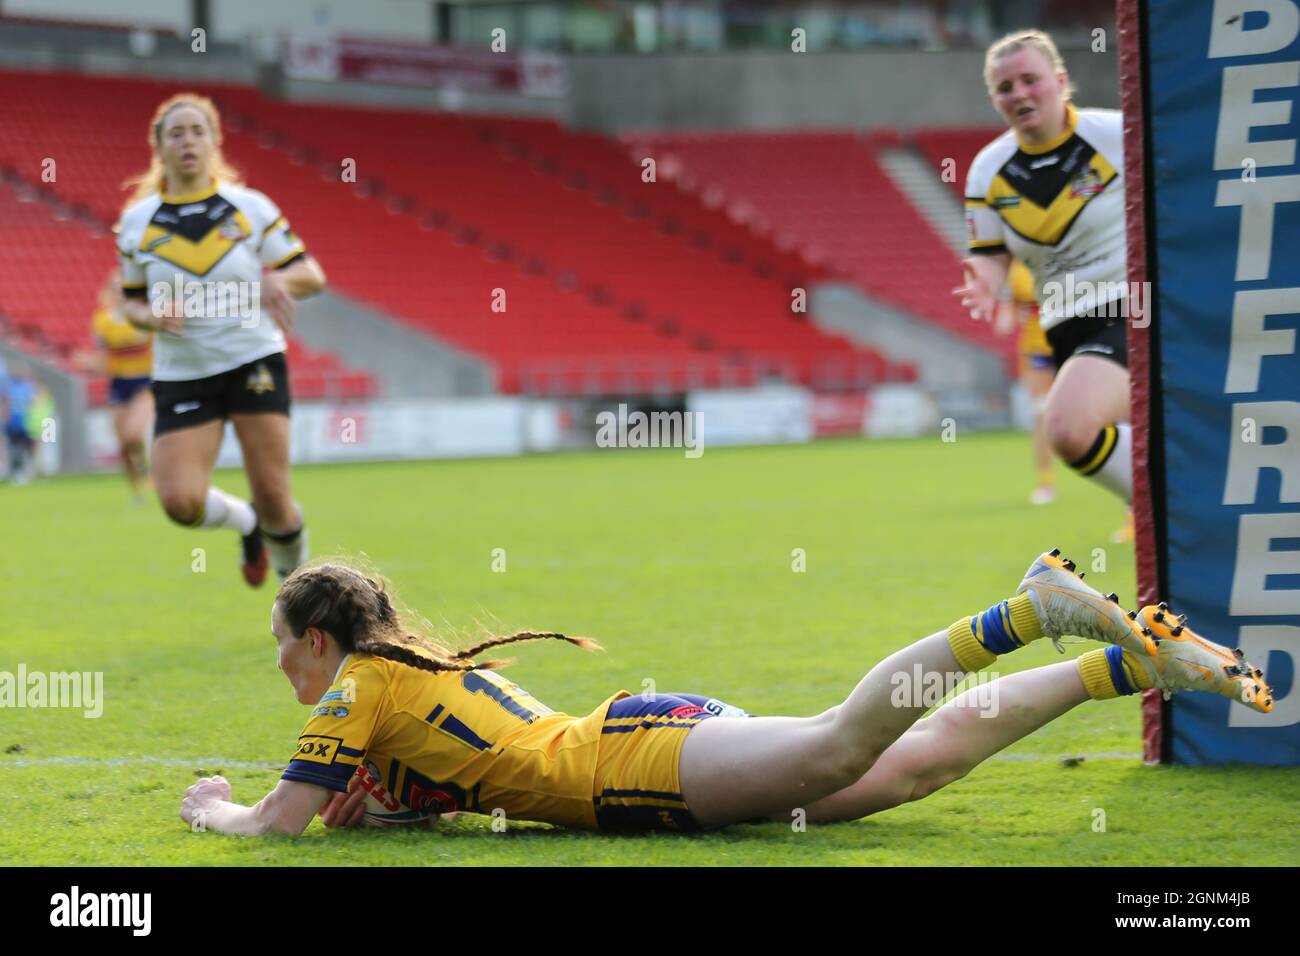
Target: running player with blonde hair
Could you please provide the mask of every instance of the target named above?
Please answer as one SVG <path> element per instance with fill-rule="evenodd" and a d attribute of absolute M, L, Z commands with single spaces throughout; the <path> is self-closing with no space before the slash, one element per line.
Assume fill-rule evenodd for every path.
<path fill-rule="evenodd" d="M 289 472 L 289 393 L 285 335 L 292 327 L 297 300 L 320 292 L 326 282 L 322 271 L 271 199 L 243 185 L 223 156 L 220 118 L 212 101 L 196 94 L 181 93 L 160 104 L 149 124 L 150 168 L 141 176 L 116 228 L 126 316 L 138 328 L 156 332 L 152 377 L 157 416 L 152 451 L 155 485 L 164 511 L 176 523 L 191 527 L 232 529 L 243 538 L 243 576 L 253 587 L 263 583 L 269 558 L 282 578 L 307 558 L 307 541 L 302 511 L 292 496 Z M 228 419 L 239 442 L 252 495 L 252 504 L 211 485 L 211 475 Z"/>
<path fill-rule="evenodd" d="M 251 807 L 233 803 L 230 784 L 221 777 L 202 778 L 188 788 L 180 815 L 195 828 L 242 835 L 302 832 L 319 811 L 326 825 L 351 825 L 366 815 L 366 796 L 414 823 L 461 810 L 590 830 L 696 830 L 761 819 L 789 821 L 800 807 L 810 823 L 851 820 L 926 796 L 966 775 L 985 759 L 1086 701 L 1111 699 L 1147 688 L 1212 691 L 1267 713 L 1274 702 L 1261 672 L 1235 653 L 1195 635 L 1162 604 L 1125 614 L 1114 595 L 1101 596 L 1074 573 L 1074 564 L 1053 551 L 1035 559 L 1014 595 L 896 652 L 870 670 L 842 702 L 812 717 L 756 717 L 703 695 L 618 692 L 584 717 L 556 713 L 494 670 L 502 661 L 476 663 L 471 658 L 490 648 L 528 639 L 557 639 L 591 648 L 591 641 L 548 632 L 520 632 L 456 652 L 415 632 L 404 622 L 381 581 L 345 565 L 303 566 L 282 584 L 270 617 L 280 666 L 302 704 L 314 706 L 277 788 Z M 926 716 L 934 701 L 898 682 L 934 675 L 946 686 L 1045 636 L 1054 643 L 1067 634 L 1107 643 L 1077 658 L 1011 674 L 962 693 Z"/>
<path fill-rule="evenodd" d="M 963 262 L 966 284 L 954 291 L 975 319 L 990 320 L 1013 255 L 1032 272 L 1042 328 L 1050 344 L 1057 375 L 1046 400 L 1044 419 L 1047 438 L 1057 455 L 1079 474 L 1089 477 L 1127 501 L 1132 497 L 1131 441 L 1125 317 L 1145 305 L 1128 295 L 1124 198 L 1122 116 L 1117 110 L 1077 109 L 1071 101 L 1073 89 L 1060 54 L 1049 35 L 1035 29 L 1006 36 L 987 49 L 984 74 L 991 102 L 1009 129 L 983 149 L 972 162 L 967 181 L 966 200 L 971 255 Z"/>

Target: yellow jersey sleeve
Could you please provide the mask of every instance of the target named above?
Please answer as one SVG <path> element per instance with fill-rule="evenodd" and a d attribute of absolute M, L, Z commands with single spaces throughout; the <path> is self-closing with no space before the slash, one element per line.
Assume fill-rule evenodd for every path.
<path fill-rule="evenodd" d="M 151 339 L 150 333 L 138 329 L 127 322 L 115 320 L 107 309 L 100 308 L 95 311 L 92 320 L 93 333 L 107 349 L 122 349 L 148 344 Z"/>
<path fill-rule="evenodd" d="M 360 765 L 377 731 L 391 712 L 391 697 L 386 677 L 373 659 L 366 656 L 351 656 L 344 663 L 335 681 L 313 710 L 298 740 L 298 745 L 281 779 L 314 784 L 333 791 L 347 792 L 349 781 Z"/>

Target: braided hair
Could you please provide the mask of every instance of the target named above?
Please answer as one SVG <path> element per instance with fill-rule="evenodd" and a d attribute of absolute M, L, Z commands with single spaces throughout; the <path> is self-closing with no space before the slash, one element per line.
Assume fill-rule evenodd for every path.
<path fill-rule="evenodd" d="M 276 599 L 293 634 L 299 638 L 311 626 L 329 633 L 346 653 L 365 653 L 430 672 L 494 669 L 508 664 L 509 660 L 473 661 L 474 656 L 490 648 L 526 640 L 558 639 L 588 650 L 601 649 L 595 641 L 553 632 L 520 631 L 510 635 L 493 637 L 457 652 L 434 640 L 411 632 L 405 627 L 381 580 L 377 580 L 347 565 L 327 563 L 297 568 L 281 585 Z"/>

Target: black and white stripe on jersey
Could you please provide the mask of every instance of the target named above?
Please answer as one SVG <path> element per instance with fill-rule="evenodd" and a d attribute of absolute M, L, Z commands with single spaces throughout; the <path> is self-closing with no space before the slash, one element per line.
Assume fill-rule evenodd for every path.
<path fill-rule="evenodd" d="M 1020 150 L 999 170 L 999 174 L 1012 185 L 1018 194 L 1043 208 L 1048 208 L 1061 192 L 1091 160 L 1096 150 L 1076 134 L 1059 147 L 1049 153 L 1034 155 Z"/>

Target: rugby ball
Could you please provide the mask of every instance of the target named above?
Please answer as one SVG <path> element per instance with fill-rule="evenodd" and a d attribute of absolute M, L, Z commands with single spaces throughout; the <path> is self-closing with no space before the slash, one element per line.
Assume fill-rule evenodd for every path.
<path fill-rule="evenodd" d="M 370 826 L 415 826 L 427 828 L 434 826 L 440 817 L 438 811 L 419 811 L 404 805 L 396 795 L 389 792 L 383 784 L 380 769 L 373 761 L 368 760 L 357 771 L 358 786 L 366 791 L 364 824 Z"/>

